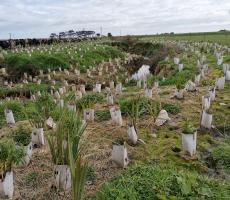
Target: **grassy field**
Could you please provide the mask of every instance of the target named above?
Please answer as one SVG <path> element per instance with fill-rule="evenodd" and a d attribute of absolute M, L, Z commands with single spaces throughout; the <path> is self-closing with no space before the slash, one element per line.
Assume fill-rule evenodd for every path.
<path fill-rule="evenodd" d="M 185 40 L 195 42 L 202 42 L 202 41 L 215 43 L 219 43 L 225 45 L 230 45 L 230 32 L 208 32 L 206 33 L 193 33 L 175 34 L 165 34 L 144 36 L 140 36 L 141 39 L 146 41 L 157 40 L 177 40 L 177 41 L 181 40 Z"/>

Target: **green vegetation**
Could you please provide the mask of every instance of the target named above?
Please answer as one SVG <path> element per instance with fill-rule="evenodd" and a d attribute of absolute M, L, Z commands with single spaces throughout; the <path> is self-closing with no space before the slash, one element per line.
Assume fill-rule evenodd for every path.
<path fill-rule="evenodd" d="M 99 110 L 96 110 L 95 114 L 96 118 L 99 122 L 109 120 L 111 118 L 109 109 L 103 109 Z"/>
<path fill-rule="evenodd" d="M 56 107 L 56 106 L 51 95 L 47 93 L 42 93 L 34 102 L 27 105 L 24 112 L 31 125 L 37 128 L 41 128 L 45 127 L 45 122 L 51 115 L 54 111 Z"/>
<path fill-rule="evenodd" d="M 11 136 L 16 144 L 20 146 L 22 145 L 23 146 L 27 146 L 31 141 L 31 130 L 28 128 L 26 128 L 21 125 L 21 127 L 20 125 L 17 129 L 13 130 L 10 136 Z"/>
<path fill-rule="evenodd" d="M 196 130 L 196 129 L 191 122 L 192 121 L 190 121 L 187 119 L 186 119 L 183 125 L 183 131 L 181 131 L 185 134 L 193 134 Z"/>
<path fill-rule="evenodd" d="M 153 109 L 157 111 L 155 112 L 158 113 L 160 109 L 160 103 L 158 102 L 156 102 L 146 97 L 136 97 L 137 98 L 139 107 L 138 112 L 138 117 L 146 115 L 151 115 L 153 110 Z M 119 99 L 119 103 L 121 110 L 122 115 L 128 116 L 132 115 L 133 104 L 133 100 L 135 97 L 129 97 L 127 98 L 123 98 Z"/>
<path fill-rule="evenodd" d="M 173 114 L 174 114 L 174 115 L 179 113 L 181 111 L 181 107 L 177 104 L 167 103 L 162 103 L 162 109 L 165 109 L 168 113 Z"/>
<path fill-rule="evenodd" d="M 134 166 L 129 168 L 126 172 L 114 179 L 104 184 L 98 193 L 96 199 L 105 200 L 109 199 L 111 200 L 116 199 L 123 200 L 140 200 L 144 199 L 148 200 L 185 199 L 224 199 L 229 197 L 230 193 L 230 185 L 221 181 L 215 180 L 211 178 L 204 176 L 198 175 L 196 172 L 178 171 L 175 169 L 168 166 L 164 166 L 151 163 L 150 164 L 140 165 Z"/>
<path fill-rule="evenodd" d="M 37 181 L 39 177 L 39 173 L 35 172 L 32 172 L 28 173 L 25 177 L 25 181 L 27 186 L 34 185 L 32 186 L 36 185 Z"/>
<path fill-rule="evenodd" d="M 101 103 L 104 99 L 104 95 L 100 93 L 89 93 L 85 95 L 81 98 L 82 99 L 76 101 L 76 108 L 81 109 L 87 108 L 91 108 L 94 104 L 99 103 Z"/>
<path fill-rule="evenodd" d="M 230 44 L 230 32 L 228 31 L 222 31 L 224 32 L 219 31 L 221 32 L 207 32 L 201 33 L 203 32 L 195 33 L 190 33 L 172 34 L 163 34 L 157 35 L 141 36 L 140 38 L 145 41 L 158 40 L 177 40 L 179 41 L 184 40 L 196 42 L 201 42 L 203 41 L 217 43 L 226 44 Z"/>
<path fill-rule="evenodd" d="M 0 98 L 4 98 L 8 96 L 16 97 L 23 96 L 30 97 L 30 94 L 33 94 L 38 91 L 42 92 L 46 92 L 50 91 L 50 85 L 46 84 L 43 83 L 39 85 L 36 83 L 30 83 L 23 85 L 23 88 L 22 88 L 18 85 L 12 88 L 2 87 L 0 87 Z"/>
<path fill-rule="evenodd" d="M 23 147 L 17 146 L 15 144 L 12 139 L 4 138 L 0 140 L 0 173 L 4 172 L 7 170 L 11 170 L 12 165 L 14 164 L 18 164 L 21 162 L 24 155 L 24 151 Z"/>
<path fill-rule="evenodd" d="M 23 104 L 18 101 L 3 101 L 0 105 L 0 129 L 2 125 L 6 123 L 5 118 L 4 111 L 6 108 L 12 110 L 12 111 L 14 115 L 15 121 L 20 121 L 26 119 L 26 117 L 24 113 L 24 108 Z"/>
<path fill-rule="evenodd" d="M 28 50 L 24 49 L 18 52 L 9 52 L 5 57 L 4 61 L 6 66 L 9 73 L 18 77 L 22 75 L 25 71 L 30 74 L 38 74 L 40 70 L 47 71 L 49 67 L 49 69 L 54 70 L 58 70 L 60 66 L 63 69 L 69 68 L 71 64 L 75 66 L 80 66 L 80 71 L 85 72 L 87 68 L 94 65 L 106 60 L 113 59 L 119 57 L 124 57 L 121 51 L 113 47 L 105 45 L 82 44 L 81 46 L 73 43 L 71 44 L 66 44 L 63 48 L 63 46 L 56 45 L 53 47 L 48 46 L 44 46 L 37 48 L 33 49 L 33 51 Z"/>
<path fill-rule="evenodd" d="M 214 149 L 212 153 L 213 158 L 216 163 L 218 169 L 222 169 L 222 168 L 229 171 L 227 172 L 230 172 L 230 143 L 229 141 L 225 143 Z"/>

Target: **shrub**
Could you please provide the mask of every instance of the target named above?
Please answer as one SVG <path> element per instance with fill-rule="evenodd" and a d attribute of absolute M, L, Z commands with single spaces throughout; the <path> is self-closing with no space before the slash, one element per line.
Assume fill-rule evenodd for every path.
<path fill-rule="evenodd" d="M 180 112 L 181 111 L 181 107 L 177 104 L 167 103 L 162 103 L 162 108 L 166 110 L 168 113 L 172 114 L 176 114 Z"/>
<path fill-rule="evenodd" d="M 102 102 L 104 98 L 104 95 L 99 93 L 91 93 L 84 95 L 81 99 L 76 102 L 76 108 L 81 109 L 92 107 L 94 104 Z"/>
<path fill-rule="evenodd" d="M 227 170 L 230 171 L 230 145 L 226 143 L 227 144 L 224 144 L 214 149 L 212 153 L 213 158 L 216 163 L 218 168 L 222 168 Z"/>
<path fill-rule="evenodd" d="M 137 86 L 137 81 L 135 79 L 131 79 L 126 83 L 123 85 L 126 87 Z"/>
<path fill-rule="evenodd" d="M 31 130 L 27 128 L 22 127 L 24 126 L 19 126 L 17 129 L 12 131 L 11 136 L 16 144 L 22 146 L 20 145 L 24 146 L 27 146 L 31 141 Z"/>
<path fill-rule="evenodd" d="M 22 147 L 16 146 L 12 139 L 5 138 L 0 140 L 0 171 L 1 173 L 7 170 L 10 170 L 12 165 L 14 164 L 18 164 L 21 162 L 24 155 L 24 150 Z"/>
<path fill-rule="evenodd" d="M 24 108 L 23 104 L 18 101 L 5 101 L 1 104 L 0 105 L 0 128 L 5 122 L 5 118 L 4 111 L 6 108 L 12 110 L 12 111 L 14 115 L 15 121 L 18 121 L 26 119 L 26 117 L 24 113 Z"/>
<path fill-rule="evenodd" d="M 138 98 L 139 104 L 139 109 L 138 116 L 151 115 L 151 110 L 153 107 L 157 109 L 157 112 L 159 112 L 160 107 L 160 103 L 152 100 L 146 97 L 130 97 L 126 98 L 121 98 L 119 101 L 119 103 L 121 110 L 122 115 L 128 116 L 126 115 L 131 115 L 133 103 L 133 99 Z"/>

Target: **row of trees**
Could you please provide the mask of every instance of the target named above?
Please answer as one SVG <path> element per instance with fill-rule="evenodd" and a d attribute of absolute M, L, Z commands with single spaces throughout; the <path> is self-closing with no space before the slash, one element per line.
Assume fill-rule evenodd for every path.
<path fill-rule="evenodd" d="M 95 31 L 84 31 L 86 30 L 81 31 L 77 31 L 75 32 L 74 30 L 70 30 L 65 32 L 60 32 L 59 34 L 53 33 L 51 33 L 50 38 L 83 38 L 87 37 L 100 36 L 100 35 L 98 32 L 96 35 Z"/>

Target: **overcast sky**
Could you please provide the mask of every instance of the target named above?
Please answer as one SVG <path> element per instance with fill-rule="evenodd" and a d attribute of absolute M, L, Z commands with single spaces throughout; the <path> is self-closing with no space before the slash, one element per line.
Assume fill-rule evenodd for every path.
<path fill-rule="evenodd" d="M 167 32 L 186 32 L 209 31 L 216 31 L 222 29 L 230 29 L 230 0 L 0 0 L 0 38 L 9 38 L 9 32 L 15 38 L 48 37 L 53 32 L 58 33 L 62 31 L 67 31 L 71 29 L 76 30 L 94 30 L 99 33 L 101 26 L 104 35 L 110 32 L 114 35 L 124 34 L 149 34 Z"/>

